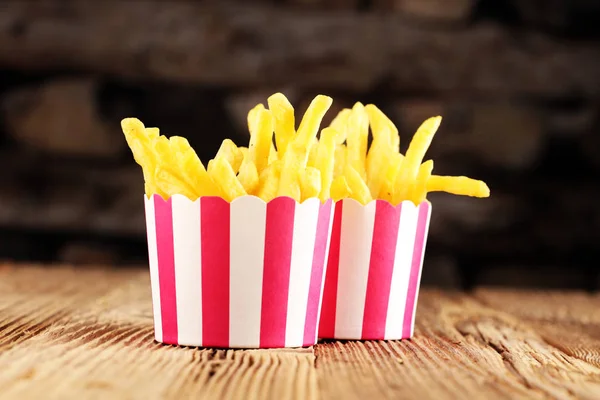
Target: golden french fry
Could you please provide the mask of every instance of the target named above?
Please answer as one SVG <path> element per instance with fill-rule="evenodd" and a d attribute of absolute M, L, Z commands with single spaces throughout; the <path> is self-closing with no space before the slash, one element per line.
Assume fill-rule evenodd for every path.
<path fill-rule="evenodd" d="M 330 107 L 333 101 L 331 97 L 319 95 L 313 99 L 304 115 L 297 132 L 294 142 L 301 146 L 303 153 L 302 166 L 305 167 L 308 160 L 308 152 L 309 148 L 319 131 L 320 124 L 325 114 Z"/>
<path fill-rule="evenodd" d="M 183 194 L 187 197 L 194 200 L 200 196 L 193 184 L 183 172 L 178 161 L 179 149 L 172 145 L 171 141 L 164 136 L 160 136 L 153 141 L 155 154 L 157 155 L 157 165 L 155 169 L 155 181 L 158 187 L 168 196 L 178 193 Z M 178 143 L 186 140 L 185 138 L 176 137 L 175 142 Z M 176 190 L 179 186 L 179 191 Z"/>
<path fill-rule="evenodd" d="M 310 145 L 308 157 L 307 166 L 311 167 L 315 167 L 316 165 L 316 160 L 318 149 L 319 140 L 315 137 L 311 145 Z"/>
<path fill-rule="evenodd" d="M 149 199 L 153 194 L 157 194 L 166 199 L 167 195 L 160 187 L 156 181 L 155 177 L 155 173 L 151 172 L 149 169 L 143 168 L 143 174 L 145 182 L 145 193 Z"/>
<path fill-rule="evenodd" d="M 370 147 L 368 150 L 366 160 L 366 180 L 371 191 L 373 191 L 372 186 L 378 186 L 374 181 L 373 185 L 370 183 L 375 180 L 381 180 L 381 169 L 387 167 L 387 159 L 383 158 L 389 157 L 391 152 L 390 146 L 386 145 L 385 141 L 373 139 Z"/>
<path fill-rule="evenodd" d="M 155 173 L 155 181 L 167 198 L 176 194 L 181 194 L 194 201 L 199 197 L 197 193 L 193 191 L 193 188 L 179 176 L 172 173 L 172 171 L 158 167 Z"/>
<path fill-rule="evenodd" d="M 136 154 L 134 150 L 138 150 L 140 145 L 148 147 L 144 152 L 150 152 L 151 139 L 146 133 L 144 124 L 140 120 L 136 118 L 126 118 L 121 121 L 121 127 L 128 145 L 132 150 L 135 160 Z M 137 154 L 141 154 L 141 152 Z"/>
<path fill-rule="evenodd" d="M 144 124 L 138 118 L 126 118 L 121 121 L 121 128 L 125 137 L 127 144 L 131 150 L 134 159 L 142 168 L 146 167 L 150 169 L 151 165 L 156 163 L 156 157 L 152 143 L 152 138 L 146 134 Z"/>
<path fill-rule="evenodd" d="M 160 136 L 160 132 L 159 128 L 153 127 L 146 127 L 145 130 L 145 132 L 148 138 L 153 139 L 157 138 Z"/>
<path fill-rule="evenodd" d="M 277 194 L 277 196 L 289 196 L 297 201 L 301 201 L 300 180 L 300 173 L 304 168 L 304 160 L 303 160 L 306 149 L 300 143 L 292 142 L 288 147 L 284 156 L 283 161 Z"/>
<path fill-rule="evenodd" d="M 334 179 L 331 185 L 331 197 L 333 201 L 338 201 L 351 196 L 352 192 L 349 186 L 345 177 L 343 176 L 339 176 Z"/>
<path fill-rule="evenodd" d="M 378 198 L 385 201 L 389 202 L 391 205 L 393 202 L 393 189 L 385 189 L 387 190 L 382 190 L 381 194 Z"/>
<path fill-rule="evenodd" d="M 336 144 L 342 144 L 346 141 L 347 135 L 348 122 L 352 109 L 345 108 L 340 111 L 332 121 L 328 127 L 333 128 L 337 133 L 338 131 L 338 136 L 336 140 Z"/>
<path fill-rule="evenodd" d="M 131 150 L 135 161 L 142 167 L 146 187 L 148 197 L 154 193 L 158 193 L 164 196 L 164 193 L 159 193 L 159 190 L 154 181 L 155 171 L 157 159 L 153 144 L 154 134 L 148 135 L 146 129 L 141 121 L 135 118 L 126 118 L 121 121 L 121 127 L 127 143 Z"/>
<path fill-rule="evenodd" d="M 394 152 L 399 153 L 400 151 L 400 137 L 398 133 L 393 134 L 392 132 L 391 135 L 391 148 Z"/>
<path fill-rule="evenodd" d="M 255 133 L 256 129 L 256 125 L 258 120 L 258 115 L 260 112 L 265 110 L 265 108 L 263 104 L 259 103 L 248 112 L 247 120 L 249 132 L 251 136 Z"/>
<path fill-rule="evenodd" d="M 176 164 L 180 176 L 193 187 L 193 192 L 199 196 L 219 196 L 221 193 L 217 185 L 213 182 L 196 153 L 185 138 L 173 136 L 169 139 L 169 143 L 171 150 L 171 157 L 176 158 L 167 162 Z"/>
<path fill-rule="evenodd" d="M 250 138 L 249 153 L 251 161 L 255 164 L 256 168 L 259 173 L 267 167 L 272 145 L 273 135 L 273 118 L 272 113 L 268 110 L 259 110 L 256 117 L 255 131 Z"/>
<path fill-rule="evenodd" d="M 442 191 L 456 195 L 460 195 L 483 198 L 485 197 L 489 197 L 490 193 L 489 187 L 482 181 L 473 179 L 463 176 L 440 176 L 432 175 L 428 180 L 426 186 L 428 192 Z"/>
<path fill-rule="evenodd" d="M 214 159 L 213 160 L 213 167 L 211 170 L 211 177 L 221 190 L 222 196 L 226 201 L 230 202 L 236 198 L 247 194 L 239 180 L 237 178 L 231 166 L 224 157 L 219 157 Z"/>
<path fill-rule="evenodd" d="M 269 153 L 268 162 L 268 166 L 279 159 L 279 155 L 273 143 L 271 143 L 271 148 Z"/>
<path fill-rule="evenodd" d="M 416 180 L 413 184 L 410 190 L 409 197 L 414 204 L 418 206 L 422 202 L 426 200 L 427 188 L 427 183 L 431 175 L 434 165 L 433 160 L 428 160 L 422 164 L 419 168 Z"/>
<path fill-rule="evenodd" d="M 162 161 L 173 161 L 169 159 L 173 157 L 173 152 L 170 140 L 165 136 L 160 136 L 150 142 L 154 148 L 154 153 L 157 157 L 162 164 Z M 186 140 L 183 138 L 179 137 L 179 139 Z"/>
<path fill-rule="evenodd" d="M 144 191 L 145 193 L 147 198 L 150 198 L 151 195 L 157 193 L 158 193 L 156 188 L 155 190 L 155 187 L 153 187 L 146 181 L 145 180 L 144 187 Z M 164 198 L 166 198 L 166 194 L 165 196 L 163 192 L 162 194 L 159 194 Z"/>
<path fill-rule="evenodd" d="M 399 150 L 394 147 L 396 138 L 399 146 L 399 139 L 398 130 L 385 114 L 373 104 L 369 104 L 364 108 L 368 116 L 373 138 L 370 149 L 367 154 L 366 165 L 366 170 L 367 182 L 370 190 L 373 197 L 378 197 L 384 184 L 386 177 L 387 168 L 390 164 L 390 158 L 394 153 L 398 153 Z"/>
<path fill-rule="evenodd" d="M 387 170 L 390 164 L 390 160 L 394 154 L 390 150 L 390 146 L 380 139 L 376 141 L 374 140 L 367 156 L 367 184 L 373 198 L 377 198 L 384 186 Z"/>
<path fill-rule="evenodd" d="M 356 103 L 349 117 L 346 144 L 347 142 L 347 156 L 346 163 L 351 166 L 354 170 L 358 172 L 363 181 L 367 179 L 366 172 L 366 159 L 368 140 L 368 131 L 369 123 L 368 116 L 363 105 L 360 103 Z M 352 185 L 350 185 L 353 191 Z"/>
<path fill-rule="evenodd" d="M 259 184 L 259 175 L 255 165 L 248 159 L 244 159 L 239 170 L 237 177 L 244 189 L 246 193 L 251 194 L 255 194 L 255 192 L 258 188 Z"/>
<path fill-rule="evenodd" d="M 274 118 L 275 141 L 280 158 L 284 156 L 288 145 L 293 139 L 295 134 L 295 122 L 294 109 L 286 97 L 281 93 L 276 93 L 268 98 L 268 104 L 269 108 L 273 114 Z"/>
<path fill-rule="evenodd" d="M 385 142 L 391 152 L 399 153 L 400 138 L 398 130 L 391 120 L 378 108 L 374 104 L 369 104 L 364 108 L 369 117 L 369 122 L 373 136 L 373 142 L 377 142 L 380 141 Z"/>
<path fill-rule="evenodd" d="M 159 136 L 152 142 L 157 161 L 154 173 L 157 184 L 169 197 L 177 192 L 177 186 L 181 191 L 191 195 L 196 198 L 199 197 L 192 184 L 186 180 L 186 177 L 181 173 L 177 159 L 178 154 L 177 150 L 173 148 L 169 139 L 165 136 Z"/>
<path fill-rule="evenodd" d="M 173 163 L 176 161 L 177 152 L 180 150 L 175 147 L 177 146 L 172 146 L 172 142 L 168 138 L 164 136 L 160 136 L 153 140 L 152 143 L 156 157 L 158 162 L 157 163 L 162 166 L 164 164 L 170 168 L 176 169 L 176 164 Z M 179 137 L 175 139 L 185 140 L 184 138 Z M 175 140 L 176 144 L 179 141 Z"/>
<path fill-rule="evenodd" d="M 181 167 L 186 173 L 186 180 L 190 182 L 198 196 L 220 196 L 221 192 L 218 186 L 209 175 L 200 160 L 196 157 L 194 152 L 194 155 L 190 155 L 181 160 Z"/>
<path fill-rule="evenodd" d="M 321 174 L 318 168 L 311 167 L 307 167 L 300 175 L 301 201 L 304 201 L 310 198 L 318 197 L 321 190 Z"/>
<path fill-rule="evenodd" d="M 442 118 L 438 116 L 427 119 L 418 129 L 410 143 L 396 181 L 394 197 L 393 199 L 394 203 L 398 203 L 406 199 L 412 183 L 415 179 L 420 165 L 425 154 L 428 149 L 435 134 L 440 125 Z"/>
<path fill-rule="evenodd" d="M 393 134 L 398 134 L 398 130 L 389 118 L 378 108 L 374 104 L 369 104 L 365 106 L 365 111 L 367 114 L 373 137 L 373 140 L 389 141 L 390 145 L 393 143 L 391 141 Z"/>
<path fill-rule="evenodd" d="M 351 191 L 351 196 L 362 204 L 365 205 L 373 199 L 371 195 L 368 187 L 360 175 L 352 166 L 348 164 L 345 170 L 345 177 L 348 185 Z"/>
<path fill-rule="evenodd" d="M 239 171 L 244 155 L 235 144 L 232 140 L 228 139 L 224 139 L 215 157 L 222 157 L 226 159 L 230 164 L 235 173 Z"/>
<path fill-rule="evenodd" d="M 335 155 L 336 145 L 336 140 L 338 133 L 336 130 L 330 127 L 322 130 L 319 142 L 317 146 L 317 153 L 315 162 L 316 166 L 320 171 L 321 181 L 321 190 L 319 196 L 322 202 L 326 201 L 330 196 L 331 186 L 334 174 Z"/>
<path fill-rule="evenodd" d="M 238 149 L 242 155 L 242 160 L 248 157 L 249 151 L 250 150 L 246 147 L 240 146 Z"/>
<path fill-rule="evenodd" d="M 396 178 L 400 170 L 404 157 L 399 153 L 393 153 L 390 157 L 388 166 L 385 169 L 385 174 L 380 192 L 378 197 L 383 200 L 393 203 L 393 198 L 395 191 L 395 186 Z"/>
<path fill-rule="evenodd" d="M 257 196 L 267 202 L 271 200 L 277 196 L 278 187 L 281 174 L 282 164 L 283 164 L 282 160 L 277 160 L 260 173 L 259 180 L 259 185 L 256 191 L 256 196 Z"/>
<path fill-rule="evenodd" d="M 346 145 L 342 144 L 337 144 L 335 148 L 335 152 L 334 156 L 335 160 L 334 167 L 334 178 L 341 176 L 343 176 L 346 164 L 347 156 L 347 150 Z"/>
<path fill-rule="evenodd" d="M 168 139 L 164 136 L 159 136 L 155 138 L 155 143 L 158 143 L 159 146 L 164 146 L 168 145 L 170 148 L 170 150 L 163 150 L 168 153 L 173 157 L 177 158 L 181 156 L 187 152 L 191 147 L 187 139 L 179 136 L 173 136 Z"/>

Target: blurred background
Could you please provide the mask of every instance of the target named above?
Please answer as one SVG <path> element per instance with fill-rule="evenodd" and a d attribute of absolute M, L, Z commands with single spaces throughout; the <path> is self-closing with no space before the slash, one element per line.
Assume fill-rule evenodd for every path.
<path fill-rule="evenodd" d="M 442 194 L 430 197 L 434 207 L 423 277 L 423 285 L 459 288 L 487 285 L 597 289 L 600 285 L 600 131 L 600 0 L 317 0 L 121 1 L 5 0 L 0 3 L 0 259 L 32 262 L 144 266 L 146 256 L 142 171 L 134 162 L 120 130 L 120 118 L 134 116 L 168 134 L 186 136 L 206 163 L 228 136 L 239 144 L 247 142 L 246 112 L 276 91 L 282 91 L 301 114 L 315 94 L 328 94 L 335 99 L 328 118 L 357 101 L 377 103 L 400 128 L 403 151 L 419 124 L 428 116 L 441 115 L 445 118 L 428 156 L 435 159 L 437 175 L 466 175 L 487 181 L 493 197 L 479 200 Z"/>

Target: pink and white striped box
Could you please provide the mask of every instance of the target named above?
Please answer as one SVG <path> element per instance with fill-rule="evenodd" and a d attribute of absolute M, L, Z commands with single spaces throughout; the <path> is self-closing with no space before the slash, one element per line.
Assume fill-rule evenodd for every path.
<path fill-rule="evenodd" d="M 255 196 L 243 196 L 229 203 L 219 197 L 202 197 L 194 202 L 178 194 L 166 201 L 157 195 L 145 200 L 155 335 L 157 341 L 169 344 L 224 348 L 269 348 L 310 346 L 316 343 L 324 277 L 332 223 L 333 206 L 331 200 L 323 204 L 317 199 L 310 199 L 300 204 L 288 197 L 279 197 L 267 203 Z"/>
<path fill-rule="evenodd" d="M 381 340 L 410 338 L 413 334 L 417 299 L 430 216 L 431 204 L 423 201 L 418 207 L 408 200 L 395 207 L 386 201 L 376 200 L 364 206 L 353 199 L 345 199 L 336 203 L 320 321 L 319 338 L 366 340 Z"/>

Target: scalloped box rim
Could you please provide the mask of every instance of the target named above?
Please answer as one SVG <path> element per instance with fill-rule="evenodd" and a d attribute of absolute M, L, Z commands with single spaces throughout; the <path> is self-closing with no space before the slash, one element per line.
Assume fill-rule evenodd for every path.
<path fill-rule="evenodd" d="M 219 196 L 201 196 L 195 200 L 191 200 L 186 196 L 179 194 L 175 194 L 165 199 L 157 193 L 149 197 L 145 193 L 144 196 L 145 201 L 156 200 L 157 197 L 165 203 L 175 198 L 182 199 L 179 201 L 185 201 L 193 203 L 197 203 L 203 198 L 217 198 L 222 200 L 227 203 L 232 204 L 245 198 L 252 198 L 265 204 L 268 204 L 274 201 L 287 198 L 293 201 L 298 205 L 302 205 L 308 202 L 312 202 L 317 201 L 323 205 L 330 201 L 334 205 L 340 202 L 353 202 L 363 207 L 367 207 L 374 203 L 384 203 L 394 208 L 401 206 L 404 207 L 408 204 L 414 208 L 419 208 L 422 204 L 427 203 L 431 209 L 432 205 L 429 200 L 425 200 L 417 205 L 410 200 L 405 200 L 395 205 L 386 200 L 378 199 L 374 199 L 364 205 L 358 201 L 352 198 L 346 198 L 334 201 L 330 198 L 323 202 L 318 198 L 314 197 L 308 198 L 301 202 L 299 202 L 289 196 L 278 196 L 268 201 L 268 202 L 254 195 L 246 195 L 237 197 L 230 202 Z"/>

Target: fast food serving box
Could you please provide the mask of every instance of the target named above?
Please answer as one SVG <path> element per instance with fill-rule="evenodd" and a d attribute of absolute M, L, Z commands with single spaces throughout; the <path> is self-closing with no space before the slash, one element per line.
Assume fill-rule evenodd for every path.
<path fill-rule="evenodd" d="M 165 200 L 157 194 L 149 198 L 144 195 L 145 203 L 155 337 L 157 341 L 168 344 L 224 348 L 273 348 L 310 346 L 316 343 L 323 284 L 333 216 L 333 204 L 331 199 L 323 204 L 315 198 L 299 203 L 288 197 L 279 197 L 267 202 L 253 196 L 243 196 L 229 203 L 218 197 L 202 197 L 194 202 L 179 194 Z"/>
<path fill-rule="evenodd" d="M 394 207 L 388 201 L 374 200 L 365 206 L 351 198 L 336 202 L 325 284 L 319 332 L 319 338 L 367 340 L 403 339 L 413 337 L 416 308 L 431 211 L 431 205 L 427 200 L 416 207 L 412 201 L 405 201 Z"/>

